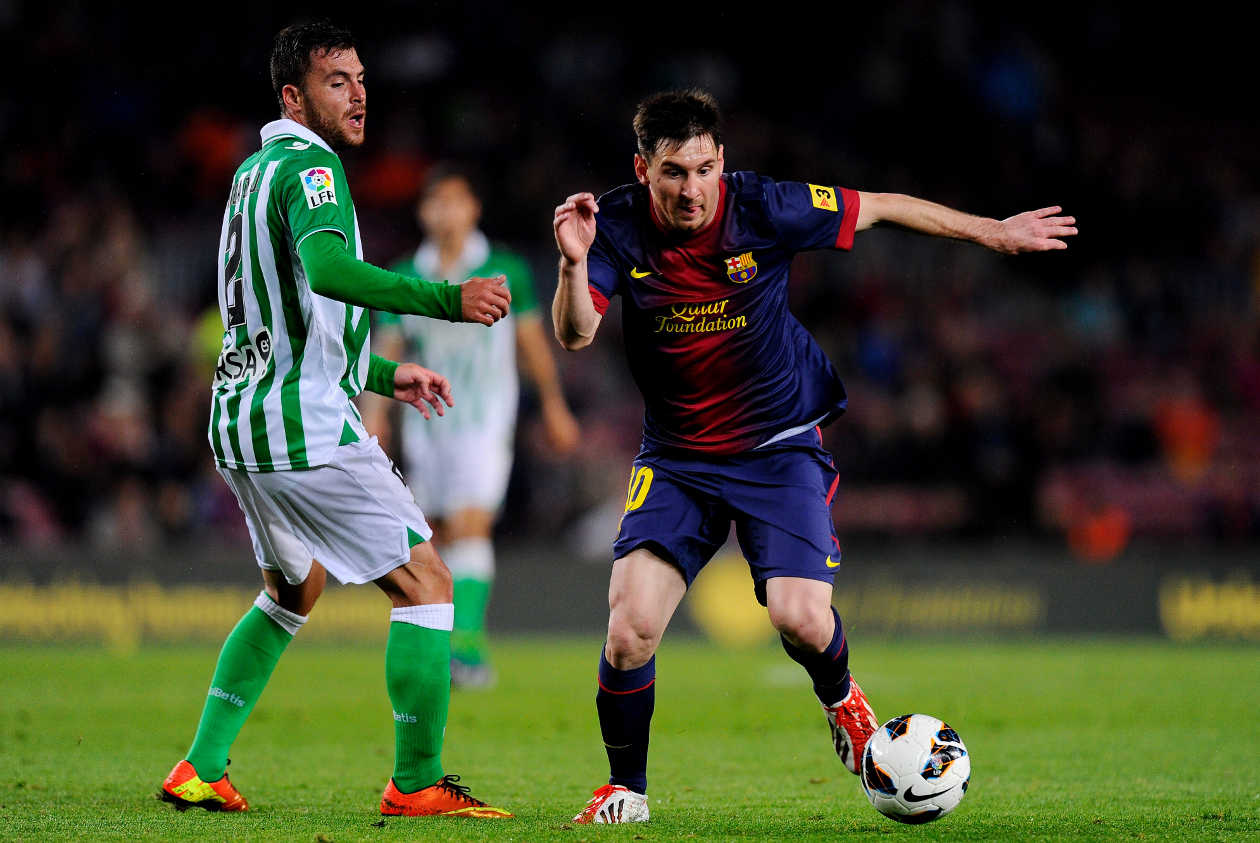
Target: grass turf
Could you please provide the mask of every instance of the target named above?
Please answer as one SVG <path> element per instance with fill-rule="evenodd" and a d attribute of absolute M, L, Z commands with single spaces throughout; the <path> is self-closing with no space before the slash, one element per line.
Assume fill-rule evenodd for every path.
<path fill-rule="evenodd" d="M 152 796 L 191 738 L 217 651 L 210 646 L 148 647 L 126 656 L 93 647 L 0 647 L 0 839 L 322 840 L 483 839 L 541 840 L 915 837 L 919 839 L 1238 839 L 1260 835 L 1260 717 L 1260 649 L 1244 644 L 1174 644 L 1159 640 L 854 640 L 853 667 L 882 719 L 915 710 L 938 715 L 957 728 L 972 754 L 974 772 L 968 795 L 954 813 L 928 826 L 904 827 L 877 815 L 831 751 L 822 717 L 802 673 L 777 650 L 725 651 L 692 639 L 667 639 L 658 656 L 658 686 L 650 771 L 652 823 L 615 828 L 571 826 L 568 821 L 607 774 L 592 700 L 598 640 L 549 639 L 497 641 L 498 688 L 453 694 L 444 763 L 481 797 L 517 812 L 512 821 L 380 818 L 375 809 L 392 765 L 392 723 L 383 680 L 383 647 L 304 645 L 299 638 L 286 654 L 233 752 L 232 779 L 252 802 L 247 815 L 178 813 Z"/>

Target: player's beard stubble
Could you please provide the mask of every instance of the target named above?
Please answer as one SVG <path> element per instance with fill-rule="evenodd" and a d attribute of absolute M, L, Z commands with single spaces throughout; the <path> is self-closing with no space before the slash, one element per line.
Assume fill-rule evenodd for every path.
<path fill-rule="evenodd" d="M 343 126 L 343 121 L 348 115 L 357 111 L 365 116 L 365 110 L 354 109 L 342 115 L 333 116 L 326 114 L 316 107 L 311 109 L 307 116 L 309 128 L 335 150 L 342 150 L 356 147 L 362 145 L 364 138 L 364 133 L 361 129 L 356 139 L 348 136 Z"/>

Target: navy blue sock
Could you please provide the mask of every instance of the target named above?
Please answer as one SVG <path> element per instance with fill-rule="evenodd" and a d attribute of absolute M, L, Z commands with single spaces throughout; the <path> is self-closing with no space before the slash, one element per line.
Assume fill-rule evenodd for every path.
<path fill-rule="evenodd" d="M 835 622 L 834 634 L 827 648 L 822 653 L 812 653 L 798 648 L 780 635 L 783 648 L 792 659 L 804 667 L 813 682 L 814 692 L 822 703 L 829 705 L 842 701 L 849 691 L 848 648 L 840 618 L 836 609 L 832 606 L 832 612 Z"/>
<path fill-rule="evenodd" d="M 655 660 L 654 656 L 643 666 L 626 671 L 618 670 L 608 663 L 601 648 L 596 701 L 602 734 L 610 767 L 609 783 L 622 786 L 639 793 L 646 793 L 647 780 L 646 773 L 650 723 L 654 708 L 655 676 Z"/>

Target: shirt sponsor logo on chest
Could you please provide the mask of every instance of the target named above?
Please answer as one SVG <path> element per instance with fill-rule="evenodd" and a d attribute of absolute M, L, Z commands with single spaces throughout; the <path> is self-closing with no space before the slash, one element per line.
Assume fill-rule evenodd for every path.
<path fill-rule="evenodd" d="M 718 301 L 701 304 L 679 304 L 671 305 L 666 312 L 654 314 L 655 333 L 686 334 L 722 332 L 747 327 L 747 318 L 743 315 L 728 315 L 727 310 L 730 300 L 723 299 Z"/>
<path fill-rule="evenodd" d="M 223 339 L 222 350 L 216 365 L 214 386 L 220 390 L 243 381 L 248 382 L 258 379 L 267 369 L 272 357 L 273 345 L 269 331 L 264 327 L 255 334 L 252 340 L 237 346 L 233 332 L 226 333 Z"/>

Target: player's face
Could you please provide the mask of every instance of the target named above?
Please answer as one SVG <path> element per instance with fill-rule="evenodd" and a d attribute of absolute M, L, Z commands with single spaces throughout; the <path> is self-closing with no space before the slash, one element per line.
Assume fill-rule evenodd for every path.
<path fill-rule="evenodd" d="M 357 147 L 363 143 L 366 107 L 366 91 L 364 83 L 364 69 L 354 49 L 314 53 L 300 96 L 301 110 L 299 119 L 335 149 Z"/>
<path fill-rule="evenodd" d="M 441 241 L 450 238 L 461 239 L 472 231 L 479 221 L 481 206 L 466 179 L 460 176 L 449 176 L 429 189 L 418 205 L 418 218 L 427 235 Z"/>
<path fill-rule="evenodd" d="M 704 135 L 673 146 L 662 145 L 648 158 L 635 154 L 635 169 L 639 182 L 649 188 L 655 211 L 665 227 L 678 232 L 695 232 L 711 222 L 717 212 L 720 193 L 720 178 L 723 171 L 723 146 L 715 145 L 712 136 Z"/>

